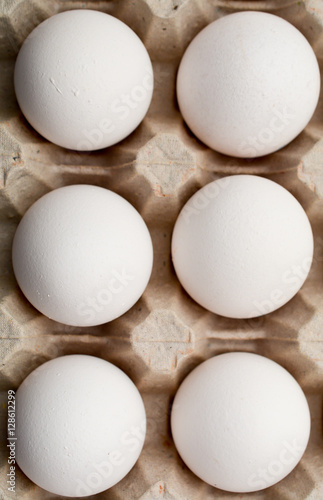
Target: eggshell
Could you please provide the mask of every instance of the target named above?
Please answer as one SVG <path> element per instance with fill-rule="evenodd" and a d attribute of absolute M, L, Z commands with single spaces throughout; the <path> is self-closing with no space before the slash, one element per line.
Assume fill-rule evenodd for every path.
<path fill-rule="evenodd" d="M 185 121 L 196 136 L 208 146 L 222 153 L 238 157 L 255 157 L 265 155 L 275 151 L 292 141 L 307 125 L 317 105 L 320 88 L 320 71 L 314 52 L 306 39 L 293 25 L 281 18 L 268 13 L 248 11 L 231 14 L 217 20 L 210 24 L 195 37 L 185 52 L 180 65 L 177 82 L 177 94 L 179 106 Z"/>
<path fill-rule="evenodd" d="M 33 482 L 52 493 L 73 497 L 81 497 L 96 494 L 114 485 L 128 473 L 138 459 L 145 439 L 146 423 L 145 409 L 139 392 L 127 375 L 114 365 L 101 359 L 85 355 L 69 355 L 54 359 L 42 365 L 32 372 L 23 382 L 16 393 L 17 451 L 17 464 Z"/>
<path fill-rule="evenodd" d="M 43 136 L 50 141 L 62 147 L 78 150 L 94 150 L 113 145 L 128 136 L 140 123 L 148 110 L 152 96 L 153 86 L 153 71 L 149 56 L 142 42 L 130 28 L 118 19 L 101 12 L 83 9 L 62 12 L 46 20 L 34 29 L 25 41 L 18 55 L 15 68 L 14 82 L 17 99 L 23 113 L 32 126 Z"/>
<path fill-rule="evenodd" d="M 140 215 L 129 202 L 114 192 L 100 187 L 87 185 L 74 185 L 57 189 L 45 195 L 32 205 L 21 220 L 14 237 L 12 254 L 14 271 L 19 285 L 27 298 L 40 312 L 52 319 L 69 325 L 82 326 L 98 325 L 112 320 L 120 316 L 133 306 L 143 293 L 151 275 L 153 256 L 152 243 L 148 229 Z"/>
<path fill-rule="evenodd" d="M 180 282 L 192 298 L 208 310 L 221 315 L 234 318 L 248 318 L 260 316 L 273 311 L 288 302 L 299 290 L 307 277 L 313 259 L 313 237 L 311 227 L 306 214 L 299 202 L 283 187 L 265 178 L 249 175 L 237 175 L 216 180 L 200 189 L 185 205 L 176 222 L 172 239 L 172 254 L 174 266 Z"/>
<path fill-rule="evenodd" d="M 184 381 L 177 392 L 172 409 L 171 422 L 173 437 L 178 451 L 187 466 L 198 476 L 211 485 L 224 490 L 241 493 L 256 491 L 269 487 L 284 478 L 297 465 L 307 446 L 310 430 L 310 414 L 305 396 L 297 382 L 286 370 L 276 363 L 264 357 L 254 354 L 237 352 L 224 354 L 211 358 L 194 369 Z"/>

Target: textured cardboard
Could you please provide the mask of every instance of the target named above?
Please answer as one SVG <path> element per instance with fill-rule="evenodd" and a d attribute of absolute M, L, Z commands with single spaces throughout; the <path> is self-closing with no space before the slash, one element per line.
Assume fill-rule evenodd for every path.
<path fill-rule="evenodd" d="M 82 1 L 64 0 L 3 0 L 0 4 L 0 143 L 1 151 L 0 187 L 0 433 L 0 497 L 4 500 L 40 500 L 60 498 L 37 487 L 16 468 L 16 494 L 7 491 L 8 455 L 6 436 L 7 390 L 16 388 L 32 370 L 49 359 L 69 353 L 92 354 L 113 362 L 129 375 L 141 391 L 147 409 L 148 427 L 146 442 L 138 463 L 123 481 L 94 498 L 112 500 L 203 500 L 235 498 L 253 499 L 314 500 L 323 498 L 322 400 L 323 378 L 323 232 L 322 198 L 323 194 L 323 143 L 322 96 L 313 119 L 303 133 L 282 150 L 263 158 L 248 160 L 233 159 L 210 150 L 194 138 L 183 122 L 175 99 L 175 78 L 180 58 L 191 39 L 206 25 L 218 17 L 244 9 L 269 11 L 290 21 L 309 39 L 321 65 L 323 54 L 323 0 L 284 1 L 166 0 Z M 174 273 L 170 256 L 170 244 L 172 229 L 180 209 L 189 197 L 203 185 L 222 176 L 235 173 L 249 173 L 263 175 L 279 183 L 292 192 L 304 207 L 311 221 L 315 238 L 315 257 L 309 277 L 298 295 L 282 308 L 269 315 L 251 320 L 234 320 L 217 316 L 204 310 L 183 291 Z M 17 224 L 28 207 L 42 195 L 58 187 L 76 183 L 91 183 L 111 189 L 123 196 L 138 209 L 149 226 L 154 244 L 154 266 L 151 280 L 142 298 L 128 313 L 111 323 L 91 328 L 75 328 L 56 323 L 39 314 L 27 301 L 17 287 L 11 264 L 11 243 Z M 22 115 L 15 100 L 12 77 L 16 54 L 28 33 L 44 19 L 60 11 L 76 8 L 91 8 L 112 14 L 127 23 L 143 40 L 153 61 L 155 74 L 155 90 L 149 113 L 137 130 L 118 145 L 101 151 L 84 153 L 65 150 L 46 141 L 31 128 Z M 255 352 L 267 356 L 281 364 L 293 374 L 306 393 L 312 416 L 312 430 L 308 448 L 301 462 L 291 474 L 277 485 L 258 493 L 241 495 L 226 493 L 205 484 L 186 468 L 176 452 L 170 432 L 169 415 L 173 396 L 182 379 L 202 361 L 216 354 L 236 350 Z"/>

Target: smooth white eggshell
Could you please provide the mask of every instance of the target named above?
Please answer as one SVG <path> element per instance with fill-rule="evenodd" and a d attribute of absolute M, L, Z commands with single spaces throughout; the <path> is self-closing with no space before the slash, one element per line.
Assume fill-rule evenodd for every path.
<path fill-rule="evenodd" d="M 112 364 L 96 357 L 84 355 L 69 355 L 54 359 L 40 366 L 29 375 L 16 392 L 17 452 L 17 463 L 26 475 L 39 486 L 55 494 L 73 497 L 81 497 L 96 494 L 114 485 L 128 473 L 138 459 L 145 439 L 146 421 L 144 405 L 137 388 L 124 372 Z"/>
<path fill-rule="evenodd" d="M 265 155 L 275 151 L 292 141 L 306 126 L 313 114 L 318 101 L 320 88 L 320 71 L 314 52 L 305 37 L 292 25 L 280 17 L 268 13 L 248 11 L 231 14 L 217 20 L 210 24 L 196 36 L 186 50 L 180 65 L 177 82 L 177 95 L 180 109 L 185 121 L 196 136 L 209 147 L 224 154 L 240 157 L 255 157 Z"/>
<path fill-rule="evenodd" d="M 129 27 L 119 20 L 102 12 L 83 9 L 62 12 L 47 19 L 34 29 L 25 41 L 18 55 L 15 68 L 14 81 L 17 99 L 23 113 L 32 126 L 44 137 L 57 145 L 76 150 L 94 150 L 113 145 L 128 136 L 140 123 L 148 110 L 152 96 L 153 86 L 153 71 L 148 53 L 140 39 Z"/>
<path fill-rule="evenodd" d="M 175 397 L 171 417 L 172 434 L 178 451 L 185 463 L 195 474 L 208 483 L 218 488 L 232 492 L 250 492 L 260 490 L 270 486 L 281 480 L 297 465 L 307 446 L 310 430 L 310 414 L 305 396 L 297 382 L 283 367 L 264 357 L 254 354 L 237 352 L 219 355 L 204 362 L 191 372 L 181 385 Z"/>
<path fill-rule="evenodd" d="M 152 243 L 148 229 L 140 215 L 130 203 L 116 193 L 100 187 L 87 185 L 74 185 L 57 189 L 45 195 L 33 204 L 22 218 L 14 237 L 12 254 L 14 271 L 19 285 L 28 300 L 42 313 L 52 319 L 69 325 L 80 326 L 98 325 L 115 319 L 131 308 L 144 292 L 151 274 L 153 257 Z"/>
<path fill-rule="evenodd" d="M 216 180 L 205 186 L 192 196 L 182 210 L 176 222 L 172 239 L 172 254 L 175 270 L 182 285 L 195 301 L 212 312 L 232 318 L 248 318 L 260 316 L 273 311 L 288 302 L 302 286 L 309 272 L 313 255 L 313 237 L 311 227 L 305 211 L 293 195 L 280 185 L 265 178 L 249 175 L 236 175 Z"/>

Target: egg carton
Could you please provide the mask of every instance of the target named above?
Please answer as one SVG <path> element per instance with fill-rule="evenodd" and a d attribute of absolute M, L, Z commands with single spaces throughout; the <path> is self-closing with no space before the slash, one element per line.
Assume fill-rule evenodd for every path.
<path fill-rule="evenodd" d="M 0 496 L 2 500 L 41 500 L 61 498 L 38 487 L 16 468 L 16 494 L 7 491 L 8 451 L 6 438 L 7 390 L 16 388 L 33 369 L 48 360 L 62 355 L 76 353 L 95 355 L 116 364 L 132 378 L 142 394 L 147 414 L 147 437 L 141 456 L 132 471 L 114 487 L 91 498 L 106 500 L 164 500 L 261 499 L 323 499 L 322 391 L 323 387 L 323 201 L 323 97 L 308 127 L 291 144 L 271 155 L 250 160 L 226 157 L 207 148 L 193 136 L 183 122 L 175 99 L 175 80 L 180 59 L 187 45 L 202 28 L 219 17 L 241 10 L 262 10 L 281 16 L 297 27 L 308 38 L 321 64 L 323 55 L 323 0 L 292 1 L 186 0 L 79 1 L 67 0 L 2 0 L 0 7 L 0 120 L 1 154 L 0 187 L 0 395 Z M 238 173 L 263 175 L 284 186 L 300 201 L 311 221 L 315 240 L 315 251 L 312 269 L 301 291 L 287 304 L 269 315 L 247 320 L 228 319 L 208 312 L 192 300 L 180 286 L 171 263 L 170 248 L 172 230 L 179 211 L 192 194 L 205 184 L 223 176 Z M 72 327 L 57 323 L 43 316 L 29 304 L 20 291 L 14 278 L 11 261 L 12 239 L 19 220 L 31 204 L 50 190 L 76 183 L 103 186 L 125 197 L 141 213 L 151 232 L 154 248 L 154 265 L 151 280 L 141 299 L 123 316 L 110 323 L 90 328 Z M 61 148 L 46 141 L 29 126 L 18 108 L 13 89 L 13 72 L 16 54 L 30 30 L 54 13 L 77 8 L 90 8 L 111 14 L 128 24 L 144 42 L 153 61 L 155 80 L 153 100 L 147 116 L 137 130 L 122 142 L 105 150 L 79 153 Z M 308 399 L 312 418 L 311 436 L 307 450 L 300 463 L 290 475 L 273 487 L 256 493 L 240 495 L 220 491 L 201 481 L 186 467 L 176 452 L 170 431 L 169 420 L 172 401 L 179 384 L 192 369 L 207 358 L 227 351 L 250 351 L 269 357 L 284 366 L 300 383 Z"/>

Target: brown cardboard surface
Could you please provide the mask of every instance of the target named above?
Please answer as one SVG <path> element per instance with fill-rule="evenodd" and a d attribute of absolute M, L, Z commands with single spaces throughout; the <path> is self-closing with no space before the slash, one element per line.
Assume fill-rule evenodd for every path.
<path fill-rule="evenodd" d="M 65 0 L 3 0 L 0 4 L 0 143 L 1 151 L 0 188 L 0 451 L 0 499 L 38 500 L 60 498 L 37 487 L 17 469 L 16 494 L 7 491 L 6 405 L 8 389 L 15 389 L 32 370 L 47 360 L 64 354 L 79 353 L 96 355 L 114 363 L 129 375 L 141 391 L 147 411 L 148 427 L 146 442 L 138 463 L 123 481 L 94 498 L 112 500 L 205 500 L 230 498 L 259 499 L 323 499 L 322 395 L 323 383 L 323 211 L 323 139 L 322 96 L 313 119 L 303 133 L 282 150 L 266 157 L 250 160 L 234 159 L 214 152 L 195 139 L 184 124 L 175 100 L 175 78 L 180 58 L 191 39 L 206 25 L 218 17 L 243 9 L 268 11 L 287 19 L 305 35 L 313 47 L 322 68 L 323 56 L 323 0 L 282 1 L 168 0 L 81 1 Z M 264 175 L 289 189 L 304 207 L 312 224 L 315 240 L 315 257 L 309 277 L 302 289 L 287 305 L 269 315 L 252 320 L 232 320 L 209 313 L 193 301 L 182 289 L 174 273 L 170 256 L 170 239 L 175 220 L 185 201 L 201 186 L 221 176 L 235 173 L 248 173 Z M 151 231 L 154 247 L 154 269 L 147 290 L 137 304 L 122 317 L 108 324 L 90 328 L 75 328 L 56 323 L 43 316 L 30 305 L 18 289 L 11 267 L 11 243 L 17 224 L 28 207 L 42 195 L 55 188 L 76 183 L 90 183 L 111 189 L 123 196 L 139 210 Z M 12 77 L 16 54 L 28 33 L 41 21 L 57 12 L 76 8 L 91 8 L 112 14 L 127 23 L 143 40 L 153 61 L 155 76 L 154 96 L 148 115 L 136 131 L 116 146 L 92 153 L 79 153 L 61 148 L 46 141 L 31 128 L 22 115 L 15 100 Z M 226 493 L 205 484 L 186 468 L 176 452 L 170 433 L 169 414 L 172 399 L 181 381 L 199 363 L 215 354 L 237 350 L 256 352 L 277 361 L 292 373 L 306 392 L 312 416 L 312 430 L 308 448 L 301 462 L 289 476 L 275 486 L 257 493 L 241 495 Z"/>

